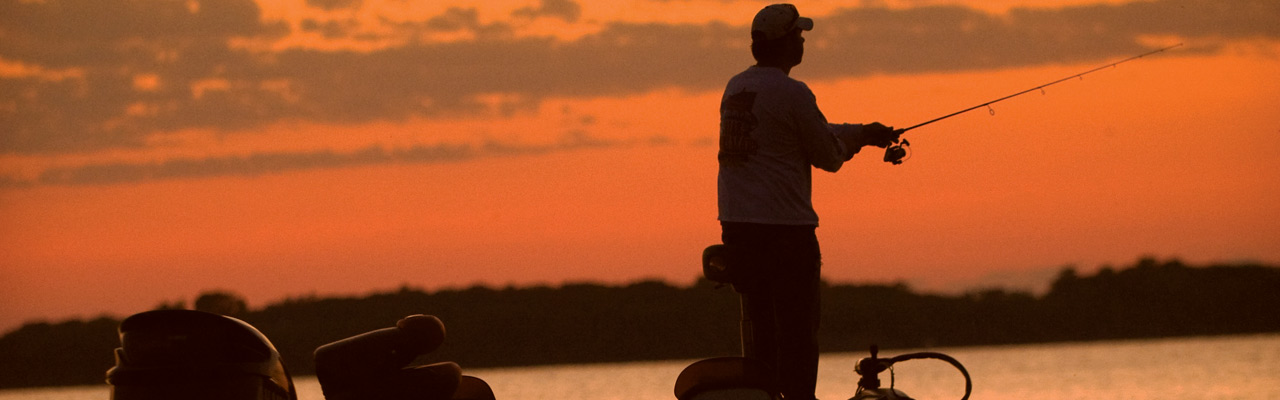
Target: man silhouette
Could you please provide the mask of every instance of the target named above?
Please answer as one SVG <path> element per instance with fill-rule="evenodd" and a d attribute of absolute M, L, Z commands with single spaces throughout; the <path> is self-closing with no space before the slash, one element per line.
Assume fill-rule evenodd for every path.
<path fill-rule="evenodd" d="M 791 4 L 774 4 L 761 9 L 752 22 L 752 54 L 758 63 L 733 77 L 728 83 L 722 98 L 719 150 L 718 198 L 719 218 L 729 263 L 737 270 L 733 288 L 743 297 L 743 350 L 745 356 L 762 360 L 775 371 L 782 395 L 789 400 L 813 400 L 818 364 L 817 330 L 819 323 L 820 251 L 815 231 L 819 221 L 811 200 L 812 167 L 835 172 L 865 145 L 884 147 L 897 142 L 900 133 L 881 124 L 829 124 L 817 106 L 815 96 L 805 84 L 789 77 L 790 70 L 802 62 L 804 50 L 802 32 L 813 29 L 813 19 L 802 17 Z"/>

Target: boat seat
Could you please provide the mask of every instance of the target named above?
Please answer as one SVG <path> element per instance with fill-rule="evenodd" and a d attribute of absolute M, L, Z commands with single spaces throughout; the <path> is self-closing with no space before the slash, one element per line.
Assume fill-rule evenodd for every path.
<path fill-rule="evenodd" d="M 678 376 L 674 390 L 676 398 L 680 400 L 716 400 L 720 399 L 745 400 L 769 400 L 779 398 L 771 369 L 761 361 L 742 357 L 720 357 L 701 360 L 686 367 Z"/>
<path fill-rule="evenodd" d="M 459 381 L 457 388 L 452 396 L 452 400 L 495 400 L 495 396 L 489 385 L 481 379 L 471 376 L 463 375 Z"/>
<path fill-rule="evenodd" d="M 449 400 L 460 383 L 461 369 L 456 363 L 446 362 L 408 367 L 416 358 L 437 349 L 444 342 L 445 330 L 443 323 L 434 316 L 417 314 L 400 319 L 394 327 L 378 329 L 323 345 L 317 348 L 314 353 L 316 376 L 326 400 L 351 400 L 374 399 L 389 400 L 404 399 L 427 400 Z"/>

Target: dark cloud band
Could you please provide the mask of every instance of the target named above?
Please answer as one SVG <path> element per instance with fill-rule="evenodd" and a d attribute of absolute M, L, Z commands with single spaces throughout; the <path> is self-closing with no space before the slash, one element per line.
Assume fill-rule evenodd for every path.
<path fill-rule="evenodd" d="M 372 146 L 350 151 L 320 150 L 316 151 L 272 152 L 201 158 L 176 158 L 158 162 L 129 162 L 97 163 L 68 167 L 48 168 L 32 180 L 9 176 L 0 176 L 0 189 L 30 187 L 44 185 L 106 185 L 230 176 L 250 177 L 302 170 L 339 168 L 386 164 L 435 164 L 468 161 L 484 158 L 539 155 L 557 152 L 640 145 L 661 145 L 667 143 L 657 138 L 642 142 L 612 140 L 592 137 L 582 132 L 568 132 L 557 141 L 551 143 L 535 144 L 495 141 L 491 140 L 475 144 L 461 143 L 447 143 L 396 148 Z"/>
<path fill-rule="evenodd" d="M 549 96 L 624 96 L 673 86 L 692 91 L 717 90 L 730 75 L 751 62 L 745 25 L 615 23 L 575 41 L 515 36 L 509 22 L 481 23 L 475 10 L 457 8 L 420 22 L 386 22 L 390 32 L 374 37 L 349 23 L 303 24 L 299 29 L 321 30 L 325 37 L 398 44 L 368 51 L 332 51 L 296 48 L 280 51 L 255 50 L 244 42 L 269 42 L 287 35 L 289 27 L 264 21 L 251 0 L 191 2 L 165 1 L 50 0 L 42 2 L 0 1 L 0 60 L 73 73 L 55 80 L 30 75 L 0 77 L 0 91 L 8 100 L 0 105 L 0 154 L 51 154 L 145 147 L 153 136 L 183 129 L 245 130 L 282 120 L 352 123 L 400 120 L 411 117 L 491 111 L 490 97 L 497 93 L 531 108 Z M 802 73 L 806 79 L 853 77 L 876 73 L 914 73 L 997 68 L 1105 60 L 1148 50 L 1143 38 L 1165 36 L 1216 43 L 1234 39 L 1280 39 L 1280 1 L 1165 0 L 1052 9 L 1017 9 L 998 15 L 952 5 L 903 9 L 861 8 L 841 10 L 817 20 Z M 580 18 L 580 7 L 569 0 L 543 0 L 535 7 L 515 11 L 515 18 L 551 17 L 571 21 Z M 424 40 L 433 33 L 463 33 L 472 39 L 450 42 Z M 355 1 L 310 1 L 326 8 L 359 6 Z M 72 181 L 76 173 L 51 171 L 49 181 Z M 1211 46 L 1187 46 L 1202 52 L 1217 51 Z M 119 175 L 144 174 L 122 166 Z M 371 155 L 367 162 L 392 162 Z M 234 173 L 234 168 L 210 168 Z"/>

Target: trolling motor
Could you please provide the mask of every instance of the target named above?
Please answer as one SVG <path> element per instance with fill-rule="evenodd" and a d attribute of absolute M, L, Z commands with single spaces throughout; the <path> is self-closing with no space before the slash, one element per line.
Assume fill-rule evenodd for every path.
<path fill-rule="evenodd" d="M 961 400 L 967 400 L 971 394 L 972 382 L 969 374 L 962 364 L 955 359 L 945 354 L 933 352 L 922 352 L 905 354 L 890 358 L 878 358 L 878 346 L 872 345 L 870 349 L 870 357 L 859 360 L 855 367 L 855 372 L 860 375 L 857 392 L 850 400 L 913 400 L 904 393 L 894 388 L 894 384 L 892 367 L 895 363 L 908 360 L 923 359 L 937 359 L 945 361 L 953 365 L 963 374 L 966 383 L 965 393 Z M 887 370 L 890 372 L 890 387 L 886 389 L 880 387 L 881 383 L 878 374 Z"/>

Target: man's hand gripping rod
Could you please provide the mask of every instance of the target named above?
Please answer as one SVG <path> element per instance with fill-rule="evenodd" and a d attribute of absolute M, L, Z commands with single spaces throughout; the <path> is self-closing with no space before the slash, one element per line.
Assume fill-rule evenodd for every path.
<path fill-rule="evenodd" d="M 1082 78 L 1084 75 L 1150 55 L 1162 52 L 1184 45 L 1180 43 L 1175 45 L 1162 48 L 1144 53 L 1111 63 L 1080 73 L 1066 77 L 1019 92 L 996 99 L 924 122 L 906 128 L 895 130 L 896 134 L 901 135 L 907 131 L 980 108 L 987 107 L 993 116 L 995 111 L 988 106 L 992 104 L 1027 93 L 1039 90 L 1043 93 L 1046 87 L 1075 78 Z M 883 161 L 897 165 L 903 162 L 908 153 L 909 142 L 904 139 L 898 144 L 887 147 Z"/>

